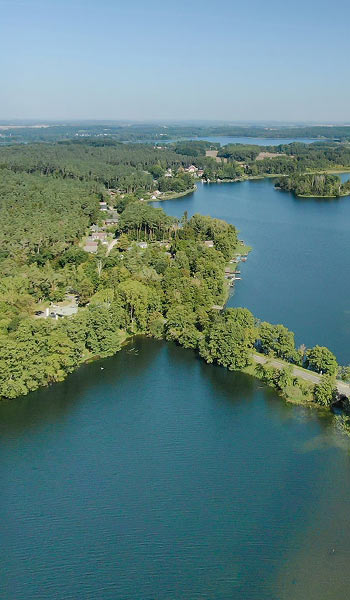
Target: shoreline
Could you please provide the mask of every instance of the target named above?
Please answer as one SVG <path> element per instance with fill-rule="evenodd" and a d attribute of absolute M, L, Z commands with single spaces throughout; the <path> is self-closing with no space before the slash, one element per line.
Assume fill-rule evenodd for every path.
<path fill-rule="evenodd" d="M 197 185 L 194 185 L 194 187 L 186 190 L 183 192 L 176 192 L 170 193 L 165 196 L 158 197 L 155 199 L 149 199 L 145 201 L 149 202 L 159 202 L 178 198 L 183 197 L 195 192 L 197 189 Z"/>
<path fill-rule="evenodd" d="M 213 184 L 238 183 L 248 181 L 279 178 L 290 176 L 287 174 L 280 174 L 276 173 L 274 174 L 248 175 L 233 179 L 217 180 L 205 180 L 202 178 L 198 181 L 204 184 L 210 185 Z M 195 192 L 198 189 L 197 182 L 194 187 L 190 189 L 180 193 L 173 192 L 165 197 L 160 197 L 154 200 L 149 199 L 147 202 L 158 202 L 180 198 Z M 322 174 L 333 174 L 350 173 L 350 167 L 345 167 L 343 168 L 335 169 L 301 173 L 301 175 L 306 175 L 319 173 Z M 296 197 L 305 198 L 337 198 L 350 196 L 350 190 L 349 193 L 331 196 L 315 195 L 301 195 L 295 194 Z M 281 188 L 276 188 L 277 190 L 286 191 Z"/>
<path fill-rule="evenodd" d="M 273 357 L 257 352 L 252 349 L 252 361 L 250 365 L 236 370 L 236 372 L 246 374 L 263 383 L 264 386 L 272 390 L 283 400 L 287 403 L 317 411 L 325 416 L 332 416 L 340 427 L 343 434 L 350 436 L 350 423 L 346 422 L 349 416 L 344 408 L 342 414 L 337 414 L 332 411 L 333 405 L 328 406 L 324 406 L 314 401 L 311 396 L 316 382 L 312 381 L 310 377 L 321 381 L 322 375 L 318 373 L 290 363 L 279 358 Z M 303 378 L 300 373 L 294 372 L 294 376 L 298 383 L 283 391 L 266 382 L 261 374 L 257 370 L 255 365 L 260 364 L 279 369 L 291 368 L 294 371 L 303 371 L 308 377 Z M 164 337 L 160 338 L 155 338 L 146 334 L 140 333 L 134 333 L 130 335 L 126 334 L 119 350 L 113 354 L 103 357 L 98 355 L 85 357 L 72 373 L 79 369 L 83 365 L 110 358 L 128 346 L 134 338 L 141 337 L 148 339 L 155 339 L 168 343 L 172 343 L 185 349 L 182 345 L 176 342 L 172 342 Z M 227 286 L 228 297 L 224 302 L 221 312 L 225 311 L 227 302 L 230 296 L 230 286 Z M 195 356 L 210 366 L 199 354 L 197 349 L 192 349 Z M 341 380 L 335 379 L 335 388 L 342 384 L 347 385 Z M 304 386 L 308 388 L 304 394 L 298 382 L 303 382 Z M 54 382 L 42 387 L 50 387 L 58 382 Z M 10 402 L 11 400 L 5 398 L 0 400 Z M 274 367 L 274 363 L 279 363 L 278 366 Z"/>
<path fill-rule="evenodd" d="M 322 198 L 326 199 L 339 198 L 346 197 L 350 196 L 350 192 L 346 194 L 332 195 L 326 195 L 328 196 L 322 195 L 306 195 L 296 194 L 295 193 L 296 197 L 303 198 Z M 283 191 L 285 190 L 280 190 Z"/>

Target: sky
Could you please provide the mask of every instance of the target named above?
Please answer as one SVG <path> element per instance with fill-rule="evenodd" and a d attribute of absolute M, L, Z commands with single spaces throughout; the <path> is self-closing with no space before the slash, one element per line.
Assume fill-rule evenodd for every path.
<path fill-rule="evenodd" d="M 350 121 L 349 32 L 350 2 L 343 0 L 294 0 L 288 3 L 281 0 L 227 0 L 215 1 L 179 0 L 0 0 L 0 120 L 23 119 L 52 120 L 106 119 L 143 121 L 148 120 L 293 121 L 333 122 Z"/>

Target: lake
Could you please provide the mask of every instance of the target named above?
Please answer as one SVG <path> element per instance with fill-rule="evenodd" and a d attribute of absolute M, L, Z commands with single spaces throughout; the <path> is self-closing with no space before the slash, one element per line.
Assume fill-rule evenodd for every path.
<path fill-rule="evenodd" d="M 1 587 L 3 600 L 89 600 L 245 600 L 339 600 L 347 597 L 350 586 L 350 531 L 349 512 L 350 494 L 349 441 L 338 432 L 331 417 L 288 405 L 253 377 L 231 373 L 198 360 L 193 353 L 167 343 L 139 338 L 113 358 L 83 366 L 64 382 L 0 406 L 2 457 L 0 471 L 2 484 Z"/>
<path fill-rule="evenodd" d="M 293 142 L 305 143 L 309 144 L 314 142 L 327 141 L 325 140 L 306 138 L 258 138 L 250 137 L 228 136 L 209 136 L 207 137 L 197 137 L 177 138 L 166 140 L 157 139 L 149 141 L 139 140 L 140 143 L 174 143 L 180 141 L 188 141 L 192 140 L 196 141 L 200 140 L 214 143 L 218 143 L 222 145 L 233 144 L 248 144 L 266 146 L 274 146 L 284 144 L 289 144 Z"/>
<path fill-rule="evenodd" d="M 350 251 L 350 197 L 331 199 L 296 198 L 293 194 L 275 190 L 272 178 L 234 183 L 210 184 L 199 183 L 196 193 L 181 198 L 153 204 L 163 207 L 167 213 L 180 217 L 186 209 L 189 215 L 199 212 L 223 219 L 237 226 L 244 241 L 253 247 L 246 263 L 241 263 L 242 281 L 237 282 L 234 294 L 228 304 L 248 307 L 257 317 L 275 323 L 282 323 L 295 332 L 297 343 L 326 345 L 335 353 L 342 364 L 350 363 Z M 350 174 L 343 174 L 342 179 L 348 179 Z"/>
<path fill-rule="evenodd" d="M 350 584 L 350 440 L 342 435 L 331 415 L 287 404 L 255 378 L 203 363 L 192 352 L 167 343 L 138 337 L 113 358 L 84 365 L 64 382 L 0 405 L 1 459 L 0 465 L 2 526 L 0 587 L 2 600 L 324 600 L 342 600 L 349 596 Z M 193 195 L 159 204 L 168 212 L 179 216 L 186 210 L 224 218 L 238 226 L 244 240 L 254 246 L 229 304 L 250 307 L 258 317 L 284 323 L 296 332 L 297 341 L 327 343 L 343 362 L 349 362 L 349 224 L 350 198 L 328 201 L 302 199 L 274 190 L 271 179 L 232 184 L 201 184 Z"/>
<path fill-rule="evenodd" d="M 207 137 L 190 138 L 196 140 L 201 140 L 210 142 L 215 143 L 220 143 L 221 145 L 234 144 L 247 144 L 269 146 L 274 146 L 284 144 L 289 144 L 294 142 L 305 143 L 309 144 L 318 141 L 322 141 L 324 140 L 305 138 L 258 138 L 250 137 L 216 136 L 211 136 Z"/>

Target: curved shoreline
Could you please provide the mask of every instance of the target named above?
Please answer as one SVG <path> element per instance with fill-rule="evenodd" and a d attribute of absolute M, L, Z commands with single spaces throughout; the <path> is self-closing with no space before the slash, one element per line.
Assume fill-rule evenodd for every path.
<path fill-rule="evenodd" d="M 147 201 L 152 202 L 159 202 L 178 198 L 183 197 L 195 192 L 197 189 L 197 185 L 194 185 L 194 187 L 186 190 L 183 192 L 175 192 L 167 194 L 164 196 L 157 197 L 156 199 L 150 199 Z"/>
<path fill-rule="evenodd" d="M 237 183 L 241 183 L 247 181 L 280 178 L 290 176 L 287 174 L 282 174 L 274 173 L 276 174 L 247 175 L 233 179 L 224 179 L 210 180 L 210 181 L 202 179 L 198 180 L 200 183 L 209 185 L 214 184 Z M 164 197 L 159 197 L 153 200 L 148 200 L 151 202 L 157 202 L 176 199 L 180 198 L 195 192 L 197 189 L 197 182 L 194 187 L 183 192 L 179 193 L 174 192 Z M 315 195 L 301 195 L 295 194 L 296 197 L 305 198 L 337 198 L 350 196 L 350 190 L 349 193 L 331 196 Z M 333 174 L 350 173 L 350 167 L 346 167 L 336 170 L 328 170 L 316 171 L 321 174 Z M 304 172 L 300 175 L 308 175 L 315 174 L 317 172 Z M 281 191 L 288 191 L 281 188 L 275 188 Z"/>

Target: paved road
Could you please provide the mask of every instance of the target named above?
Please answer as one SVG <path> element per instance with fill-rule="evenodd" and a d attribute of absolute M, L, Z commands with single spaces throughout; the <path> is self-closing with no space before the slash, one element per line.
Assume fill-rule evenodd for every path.
<path fill-rule="evenodd" d="M 293 375 L 300 378 L 315 384 L 320 382 L 321 375 L 310 371 L 306 371 L 296 366 L 293 366 L 292 371 Z M 277 359 L 270 359 L 262 355 L 254 354 L 253 357 L 254 361 L 261 364 L 264 364 L 268 362 L 274 367 L 281 369 L 286 367 L 286 363 Z M 343 382 L 337 379 L 336 386 L 339 393 L 346 396 L 350 398 L 350 385 Z"/>

